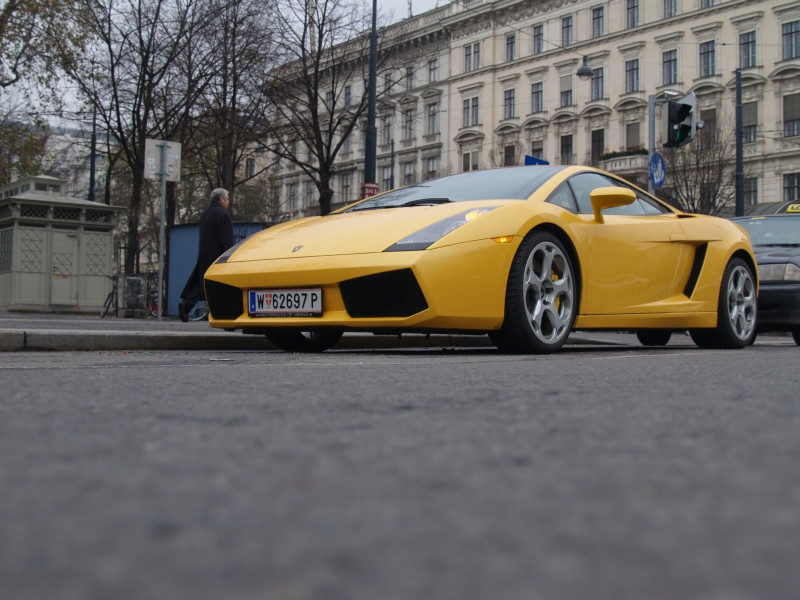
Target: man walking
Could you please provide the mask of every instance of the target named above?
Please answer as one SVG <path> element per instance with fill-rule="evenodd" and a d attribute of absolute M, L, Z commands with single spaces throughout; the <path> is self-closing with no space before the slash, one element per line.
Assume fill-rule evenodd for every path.
<path fill-rule="evenodd" d="M 196 264 L 181 294 L 181 300 L 178 305 L 178 310 L 181 321 L 187 322 L 189 313 L 197 302 L 205 298 L 203 281 L 204 275 L 209 266 L 222 254 L 234 245 L 232 221 L 228 210 L 230 202 L 227 190 L 218 187 L 211 192 L 209 205 L 202 214 L 199 220 L 199 231 L 198 256 Z"/>

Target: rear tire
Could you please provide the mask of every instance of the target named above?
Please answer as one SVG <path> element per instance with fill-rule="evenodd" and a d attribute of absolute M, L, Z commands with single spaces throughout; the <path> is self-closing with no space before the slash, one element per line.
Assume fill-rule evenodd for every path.
<path fill-rule="evenodd" d="M 666 346 L 672 336 L 672 330 L 660 329 L 646 329 L 636 331 L 636 337 L 642 345 L 649 346 Z"/>
<path fill-rule="evenodd" d="M 797 329 L 792 330 L 792 336 L 794 340 L 797 345 L 800 345 L 800 328 L 795 328 Z"/>
<path fill-rule="evenodd" d="M 342 331 L 335 330 L 313 331 L 281 330 L 276 329 L 264 334 L 270 342 L 279 348 L 287 352 L 312 353 L 318 353 L 326 351 L 338 342 L 343 335 Z"/>
<path fill-rule="evenodd" d="M 558 237 L 548 231 L 533 231 L 521 244 L 512 262 L 507 284 L 504 321 L 499 331 L 490 332 L 489 337 L 499 349 L 506 352 L 543 354 L 555 352 L 561 348 L 569 336 L 577 313 L 578 301 L 577 283 L 571 259 L 564 245 Z"/>
<path fill-rule="evenodd" d="M 756 284 L 751 267 L 742 258 L 734 257 L 728 264 L 723 274 L 718 304 L 718 323 L 715 328 L 690 330 L 690 334 L 696 345 L 702 348 L 737 349 L 751 344 L 756 334 L 757 316 L 757 303 Z"/>

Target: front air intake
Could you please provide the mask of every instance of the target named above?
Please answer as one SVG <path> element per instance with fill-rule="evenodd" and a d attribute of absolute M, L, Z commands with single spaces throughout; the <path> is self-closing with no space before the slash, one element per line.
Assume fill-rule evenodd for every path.
<path fill-rule="evenodd" d="M 241 289 L 211 280 L 205 280 L 205 288 L 207 304 L 211 315 L 214 319 L 225 320 L 234 320 L 243 314 L 243 293 Z"/>
<path fill-rule="evenodd" d="M 341 282 L 340 289 L 348 314 L 354 318 L 395 317 L 405 317 L 410 316 L 428 308 L 425 298 L 411 269 L 399 270 L 365 276 Z"/>

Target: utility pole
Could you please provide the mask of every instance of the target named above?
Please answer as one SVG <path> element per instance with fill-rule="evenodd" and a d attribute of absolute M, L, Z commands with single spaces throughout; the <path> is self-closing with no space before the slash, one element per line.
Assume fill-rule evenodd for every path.
<path fill-rule="evenodd" d="M 367 129 L 365 139 L 365 153 L 364 182 L 362 188 L 362 197 L 367 197 L 373 195 L 379 191 L 376 181 L 377 143 L 376 117 L 377 75 L 377 28 L 376 24 L 377 0 L 373 0 L 372 15 L 372 26 L 370 38 L 368 94 Z"/>
<path fill-rule="evenodd" d="M 736 139 L 735 143 L 736 161 L 735 214 L 736 217 L 744 216 L 744 181 L 743 158 L 743 142 L 742 91 L 742 82 L 741 69 L 735 69 L 736 83 L 735 126 L 735 133 Z"/>

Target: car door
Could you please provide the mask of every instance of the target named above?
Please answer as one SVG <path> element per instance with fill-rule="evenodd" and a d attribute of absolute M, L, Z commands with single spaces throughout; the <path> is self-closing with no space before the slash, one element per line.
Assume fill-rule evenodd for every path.
<path fill-rule="evenodd" d="M 582 275 L 581 313 L 587 315 L 633 314 L 652 314 L 667 311 L 667 305 L 679 301 L 689 273 L 693 256 L 693 247 L 688 244 L 678 215 L 651 200 L 635 189 L 619 181 L 600 174 L 586 172 L 573 177 L 567 182 L 575 195 L 582 223 L 576 229 L 583 252 L 580 258 Z M 604 211 L 602 224 L 594 218 L 589 195 L 594 188 L 623 185 L 637 193 L 637 200 L 629 205 Z"/>

